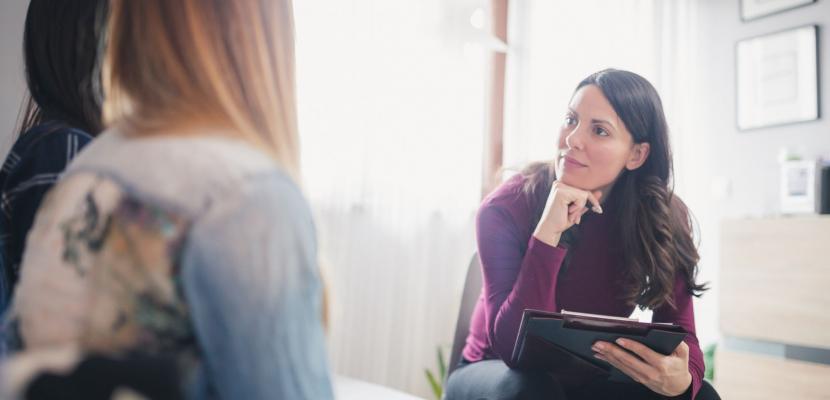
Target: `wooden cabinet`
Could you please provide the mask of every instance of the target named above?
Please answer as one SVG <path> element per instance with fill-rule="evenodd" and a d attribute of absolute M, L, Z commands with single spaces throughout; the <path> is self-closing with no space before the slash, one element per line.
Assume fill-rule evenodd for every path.
<path fill-rule="evenodd" d="M 817 399 L 830 399 L 830 217 L 809 217 L 727 220 L 722 224 L 720 290 L 720 327 L 727 340 L 719 349 L 716 358 L 716 386 L 725 399 L 776 399 L 780 398 Z M 729 348 L 730 341 L 751 344 L 740 349 Z M 753 350 L 753 343 L 760 349 L 779 348 L 779 353 Z M 791 353 L 799 354 L 798 358 L 791 357 Z"/>
<path fill-rule="evenodd" d="M 716 355 L 716 379 L 715 386 L 722 398 L 730 400 L 754 399 L 830 399 L 830 366 L 807 362 L 790 360 L 783 358 L 725 349 L 719 349 Z"/>

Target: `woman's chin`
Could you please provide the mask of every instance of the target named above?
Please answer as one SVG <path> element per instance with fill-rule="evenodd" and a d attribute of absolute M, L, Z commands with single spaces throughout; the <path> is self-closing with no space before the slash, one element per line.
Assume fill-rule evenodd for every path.
<path fill-rule="evenodd" d="M 569 186 L 582 190 L 591 191 L 595 190 L 594 186 L 589 184 L 582 179 L 578 179 L 569 174 L 565 173 L 558 180 L 563 183 Z"/>

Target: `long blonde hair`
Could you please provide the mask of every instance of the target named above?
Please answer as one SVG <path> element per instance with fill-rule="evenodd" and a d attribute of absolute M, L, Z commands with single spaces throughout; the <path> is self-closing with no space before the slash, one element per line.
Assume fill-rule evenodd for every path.
<path fill-rule="evenodd" d="M 135 135 L 150 135 L 183 126 L 220 126 L 271 155 L 296 182 L 300 184 L 299 151 L 296 109 L 293 11 L 290 0 L 112 0 L 102 75 L 105 95 L 103 112 L 106 125 L 117 124 Z M 322 318 L 324 324 L 328 323 L 328 293 L 321 269 L 323 283 Z"/>
<path fill-rule="evenodd" d="M 299 142 L 297 128 L 295 89 L 293 16 L 291 0 L 112 0 L 108 39 L 104 59 L 103 78 L 105 94 L 104 118 L 107 125 L 117 124 L 138 135 L 146 135 L 179 126 L 219 126 L 270 154 L 295 180 L 299 180 Z"/>

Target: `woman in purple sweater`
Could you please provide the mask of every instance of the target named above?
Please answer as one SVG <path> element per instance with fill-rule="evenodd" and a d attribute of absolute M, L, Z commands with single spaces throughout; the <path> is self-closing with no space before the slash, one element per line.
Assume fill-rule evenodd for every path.
<path fill-rule="evenodd" d="M 672 163 L 667 125 L 658 93 L 648 81 L 635 73 L 605 69 L 586 78 L 578 85 L 563 119 L 555 161 L 531 165 L 486 197 L 477 215 L 477 236 L 484 286 L 472 317 L 462 364 L 449 378 L 446 399 L 559 399 L 718 398 L 712 387 L 703 382 L 704 362 L 695 332 L 692 296 L 699 296 L 707 287 L 695 282 L 698 258 L 687 207 L 671 190 Z M 654 322 L 671 322 L 682 326 L 690 335 L 667 357 L 633 341 L 598 342 L 592 347 L 597 358 L 607 361 L 639 384 L 615 383 L 603 380 L 576 387 L 564 385 L 543 372 L 512 369 L 511 358 L 523 310 L 530 308 L 560 312 L 564 310 L 619 316 L 629 316 L 636 307 L 652 309 Z"/>

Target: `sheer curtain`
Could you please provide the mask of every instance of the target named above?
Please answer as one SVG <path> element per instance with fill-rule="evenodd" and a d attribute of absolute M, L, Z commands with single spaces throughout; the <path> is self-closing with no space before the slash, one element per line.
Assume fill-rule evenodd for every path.
<path fill-rule="evenodd" d="M 675 191 L 686 203 L 696 220 L 700 256 L 698 281 L 710 283 L 711 289 L 700 298 L 695 298 L 697 335 L 704 346 L 717 341 L 720 336 L 718 328 L 718 296 L 720 222 L 725 214 L 718 192 L 717 183 L 712 180 L 711 167 L 704 167 L 712 144 L 700 139 L 700 132 L 711 129 L 707 116 L 701 112 L 701 105 L 707 102 L 724 100 L 710 98 L 701 89 L 703 65 L 709 61 L 706 57 L 707 50 L 697 39 L 706 27 L 698 15 L 699 2 L 695 0 L 678 0 L 668 2 L 656 1 L 659 21 L 660 64 L 658 86 L 670 126 L 674 160 L 675 178 Z"/>
<path fill-rule="evenodd" d="M 586 0 L 568 3 L 545 0 L 510 1 L 509 41 L 505 117 L 505 166 L 518 168 L 530 161 L 551 159 L 555 154 L 559 129 L 568 102 L 578 82 L 591 73 L 607 68 L 627 69 L 636 72 L 652 82 L 660 93 L 671 130 L 671 138 L 674 154 L 676 191 L 687 203 L 697 217 L 701 242 L 700 281 L 715 281 L 717 274 L 709 265 L 715 265 L 717 257 L 717 211 L 710 208 L 707 179 L 699 172 L 698 163 L 706 149 L 694 148 L 702 143 L 690 139 L 697 129 L 705 129 L 696 108 L 704 94 L 697 92 L 698 45 L 695 39 L 700 25 L 694 0 Z M 704 344 L 717 338 L 717 290 L 711 290 L 697 303 L 696 318 L 699 337 Z M 640 317 L 650 318 L 646 313 Z"/>
<path fill-rule="evenodd" d="M 555 155 L 558 130 L 574 88 L 585 77 L 591 73 L 610 67 L 635 71 L 652 81 L 657 70 L 655 0 L 585 0 L 577 2 L 564 2 L 541 0 L 510 1 L 509 40 L 511 51 L 508 56 L 505 120 L 505 166 L 516 167 L 531 161 L 549 159 Z"/>
<path fill-rule="evenodd" d="M 331 295 L 330 353 L 335 372 L 431 398 L 423 368 L 436 369 L 436 348 L 441 346 L 447 353 L 450 346 L 467 263 L 474 250 L 473 216 L 479 203 L 485 96 L 485 53 L 492 44 L 481 28 L 485 25 L 484 1 L 404 0 L 307 0 L 295 2 L 299 112 L 305 187 L 316 214 Z"/>

